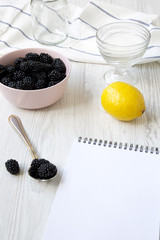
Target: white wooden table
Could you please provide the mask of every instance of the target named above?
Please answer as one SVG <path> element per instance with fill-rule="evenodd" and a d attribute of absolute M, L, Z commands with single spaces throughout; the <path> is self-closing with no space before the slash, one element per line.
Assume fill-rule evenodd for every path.
<path fill-rule="evenodd" d="M 103 86 L 103 74 L 105 70 L 105 65 L 96 65 L 71 62 L 72 69 L 67 89 L 62 99 L 55 104 L 47 108 L 39 110 L 25 110 L 14 107 L 9 103 L 0 95 L 0 126 L 1 131 L 0 136 L 0 240 L 40 240 L 56 193 L 60 179 L 59 175 L 55 181 L 47 182 L 39 182 L 34 180 L 27 175 L 27 171 L 32 160 L 29 152 L 23 142 L 15 133 L 8 123 L 8 116 L 11 114 L 17 114 L 21 119 L 28 135 L 39 157 L 45 158 L 56 164 L 60 173 L 62 172 L 73 140 L 79 136 L 96 138 L 122 142 L 127 142 L 135 144 L 152 146 L 160 148 L 160 65 L 157 63 L 153 63 L 137 66 L 139 78 L 139 80 L 136 86 L 144 95 L 146 106 L 146 112 L 142 117 L 130 122 L 121 122 L 113 118 L 102 110 L 100 102 L 100 97 Z M 160 0 L 106 0 L 106 2 L 130 8 L 148 13 L 160 14 Z M 17 159 L 20 164 L 22 171 L 21 175 L 16 177 L 9 174 L 6 170 L 4 165 L 6 160 L 11 158 Z M 77 0 L 71 1 L 82 6 L 88 1 Z"/>

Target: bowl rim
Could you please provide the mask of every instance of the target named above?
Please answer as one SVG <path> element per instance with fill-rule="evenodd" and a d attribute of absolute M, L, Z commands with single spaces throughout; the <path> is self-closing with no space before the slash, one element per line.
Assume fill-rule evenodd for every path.
<path fill-rule="evenodd" d="M 108 43 L 100 39 L 98 35 L 100 31 L 101 30 L 106 27 L 108 27 L 113 26 L 118 24 L 120 25 L 125 24 L 129 24 L 139 27 L 145 31 L 148 35 L 148 40 L 144 40 L 145 44 L 145 45 L 149 44 L 151 38 L 151 34 L 149 30 L 141 24 L 140 23 L 124 20 L 120 20 L 122 21 L 116 21 L 106 24 L 103 25 L 97 29 L 96 34 L 97 41 L 98 41 L 106 45 L 118 48 L 118 47 L 122 47 L 128 49 L 126 48 L 136 47 L 140 47 L 144 45 L 143 42 L 138 44 L 133 44 L 128 46 L 124 46 L 113 44 Z"/>
<path fill-rule="evenodd" d="M 56 86 L 60 85 L 65 81 L 67 80 L 70 74 L 71 70 L 71 64 L 69 60 L 66 56 L 62 54 L 57 51 L 51 49 L 43 48 L 21 48 L 23 49 L 19 49 L 12 51 L 11 51 L 8 53 L 7 53 L 0 57 L 0 61 L 4 58 L 10 55 L 11 54 L 17 53 L 20 52 L 25 51 L 27 52 L 32 51 L 32 52 L 37 50 L 43 52 L 43 50 L 49 54 L 49 52 L 55 53 L 56 54 L 60 56 L 58 57 L 65 59 L 65 60 L 68 64 L 68 68 L 67 69 L 68 71 L 66 77 L 58 83 L 50 87 L 48 87 L 40 89 L 27 90 L 21 89 L 12 88 L 5 85 L 0 82 L 0 85 L 5 88 L 10 89 L 16 92 L 22 92 L 27 93 L 36 92 L 34 91 L 38 92 L 45 91 L 49 89 L 55 88 Z M 65 66 L 67 65 L 64 62 Z"/>

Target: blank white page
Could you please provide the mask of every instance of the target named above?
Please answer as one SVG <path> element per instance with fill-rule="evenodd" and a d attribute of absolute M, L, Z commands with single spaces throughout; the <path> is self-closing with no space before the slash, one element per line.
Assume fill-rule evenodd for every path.
<path fill-rule="evenodd" d="M 142 152 L 138 152 L 110 147 L 101 146 L 75 141 L 71 149 L 70 153 L 53 205 L 44 234 L 43 240 L 134 240 L 159 240 L 160 201 L 160 158 L 158 154 L 154 154 Z"/>

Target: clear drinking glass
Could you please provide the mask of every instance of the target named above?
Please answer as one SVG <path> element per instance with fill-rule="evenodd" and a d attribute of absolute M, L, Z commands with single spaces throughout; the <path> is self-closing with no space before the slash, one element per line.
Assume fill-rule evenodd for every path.
<path fill-rule="evenodd" d="M 116 22 L 104 25 L 97 30 L 96 37 L 98 47 L 100 52 L 102 56 L 109 66 L 108 71 L 104 75 L 105 81 L 109 84 L 115 81 L 120 81 L 127 82 L 131 84 L 135 84 L 137 80 L 136 75 L 132 67 L 135 64 L 141 59 L 145 52 L 149 43 L 151 35 L 147 28 L 138 23 L 123 21 L 119 21 L 121 22 Z"/>
<path fill-rule="evenodd" d="M 36 40 L 41 43 L 45 44 L 54 45 L 58 44 L 62 42 L 67 38 L 68 32 L 68 5 L 67 0 L 31 0 L 30 6 L 31 8 L 32 21 L 33 35 Z"/>

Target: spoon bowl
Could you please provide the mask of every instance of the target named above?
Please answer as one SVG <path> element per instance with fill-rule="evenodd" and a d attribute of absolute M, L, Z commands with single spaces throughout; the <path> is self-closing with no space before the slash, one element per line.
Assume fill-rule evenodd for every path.
<path fill-rule="evenodd" d="M 48 179 L 34 178 L 34 177 L 30 175 L 29 170 L 30 172 L 31 166 L 28 170 L 28 173 L 30 177 L 36 180 L 46 182 L 44 181 L 49 181 L 54 179 L 57 175 L 57 174 L 54 176 Z"/>

